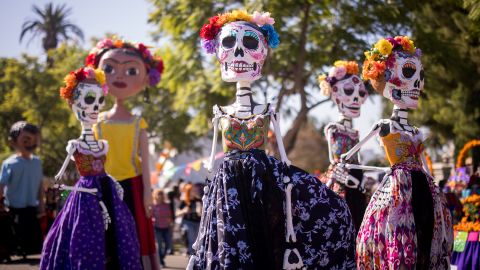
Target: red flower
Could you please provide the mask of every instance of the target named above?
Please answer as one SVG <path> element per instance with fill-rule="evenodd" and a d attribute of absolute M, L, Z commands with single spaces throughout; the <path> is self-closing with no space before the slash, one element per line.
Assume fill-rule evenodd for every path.
<path fill-rule="evenodd" d="M 158 59 L 158 64 L 157 62 L 156 70 L 161 74 L 163 73 L 164 67 L 163 61 L 160 59 Z"/>
<path fill-rule="evenodd" d="M 143 53 L 147 48 L 143 43 L 139 43 L 138 46 L 138 51 L 141 53 Z"/>
<path fill-rule="evenodd" d="M 86 66 L 90 66 L 94 67 L 95 65 L 96 54 L 95 53 L 91 53 L 93 54 L 89 54 L 86 58 L 85 63 Z"/>
<path fill-rule="evenodd" d="M 77 82 L 79 82 L 85 79 L 86 77 L 86 75 L 83 67 L 78 70 L 78 71 L 74 73 L 76 78 Z"/>
<path fill-rule="evenodd" d="M 216 25 L 217 22 L 219 18 L 218 14 L 217 16 L 214 16 L 209 19 L 210 24 L 215 25 Z"/>
<path fill-rule="evenodd" d="M 204 39 L 209 40 L 213 40 L 216 36 L 220 29 L 220 27 L 213 24 L 204 24 L 200 32 L 200 36 Z"/>

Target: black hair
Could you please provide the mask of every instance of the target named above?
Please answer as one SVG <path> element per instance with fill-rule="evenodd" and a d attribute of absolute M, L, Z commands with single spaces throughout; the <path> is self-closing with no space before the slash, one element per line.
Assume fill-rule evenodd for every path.
<path fill-rule="evenodd" d="M 21 132 L 24 131 L 35 135 L 39 134 L 39 128 L 36 126 L 25 121 L 18 121 L 11 126 L 9 133 L 9 140 L 16 142 L 17 139 Z"/>

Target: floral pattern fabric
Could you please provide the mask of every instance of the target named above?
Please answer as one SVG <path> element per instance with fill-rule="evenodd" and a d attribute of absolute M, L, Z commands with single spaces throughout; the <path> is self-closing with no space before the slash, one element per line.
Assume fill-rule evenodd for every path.
<path fill-rule="evenodd" d="M 330 190 L 313 176 L 294 166 L 287 166 L 273 157 L 269 156 L 263 150 L 251 149 L 247 151 L 229 151 L 211 181 L 207 181 L 206 193 L 203 198 L 203 213 L 198 237 L 194 245 L 195 252 L 188 265 L 194 269 L 282 269 L 284 252 L 288 248 L 297 248 L 307 269 L 355 269 L 354 251 L 355 245 L 355 231 L 349 210 L 344 200 Z M 286 243 L 285 235 L 286 231 L 285 224 L 286 216 L 284 175 L 292 179 L 292 210 L 293 224 L 297 239 L 296 243 Z"/>
<path fill-rule="evenodd" d="M 412 183 L 418 185 L 420 181 L 426 181 L 431 195 L 433 210 L 433 231 L 430 249 L 430 256 L 428 269 L 449 269 L 449 261 L 453 240 L 452 221 L 444 198 L 438 187 L 434 184 L 433 179 L 428 173 L 424 172 L 421 163 L 417 162 L 420 158 L 420 139 L 405 132 L 400 131 L 389 134 L 381 139 L 388 155 L 394 155 L 388 160 L 400 162 L 392 164 L 392 172 L 384 178 L 380 186 L 373 195 L 367 208 L 364 218 L 357 236 L 356 256 L 358 269 L 402 269 L 416 269 L 418 250 L 420 244 L 417 240 L 417 233 L 412 202 Z M 425 196 L 416 200 L 424 200 L 431 196 Z"/>

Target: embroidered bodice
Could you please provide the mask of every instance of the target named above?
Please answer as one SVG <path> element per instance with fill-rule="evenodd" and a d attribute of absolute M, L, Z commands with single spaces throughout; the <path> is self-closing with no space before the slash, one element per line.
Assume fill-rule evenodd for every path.
<path fill-rule="evenodd" d="M 387 136 L 380 137 L 381 144 L 383 145 L 387 158 L 391 166 L 402 163 L 422 164 L 421 155 L 424 150 L 424 146 L 422 140 L 422 135 L 417 129 L 415 134 L 404 131 L 398 130 L 393 129 L 390 124 L 390 132 Z"/>
<path fill-rule="evenodd" d="M 77 141 L 73 140 L 74 141 L 69 141 L 67 148 L 67 152 L 73 146 L 75 150 L 73 154 L 73 158 L 75 162 L 76 167 L 78 171 L 81 176 L 90 176 L 97 175 L 105 173 L 104 165 L 106 161 L 106 153 L 108 150 L 108 145 L 105 141 L 103 142 L 104 148 L 99 152 L 93 152 L 89 150 L 80 147 Z"/>
<path fill-rule="evenodd" d="M 325 135 L 329 131 L 331 136 L 328 138 L 330 141 L 330 150 L 332 153 L 333 160 L 339 162 L 341 155 L 347 152 L 355 146 L 359 141 L 359 135 L 357 130 L 348 129 L 336 123 L 331 123 L 325 127 Z M 358 164 L 358 155 L 354 155 L 348 162 Z"/>
<path fill-rule="evenodd" d="M 219 110 L 215 113 L 219 120 L 219 125 L 222 135 L 222 141 L 224 152 L 228 152 L 234 150 L 249 151 L 247 150 L 258 149 L 265 150 L 267 143 L 267 138 L 270 120 L 270 116 L 269 105 L 267 105 L 265 111 L 259 114 L 255 114 L 246 118 L 242 118 L 227 114 L 218 106 L 215 107 Z"/>

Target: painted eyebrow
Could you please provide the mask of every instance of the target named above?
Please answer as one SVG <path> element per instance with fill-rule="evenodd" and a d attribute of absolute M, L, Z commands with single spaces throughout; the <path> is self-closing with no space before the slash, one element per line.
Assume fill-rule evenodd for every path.
<path fill-rule="evenodd" d="M 125 64 L 133 62 L 135 63 L 137 62 L 133 60 L 129 60 L 122 62 L 121 62 L 113 58 L 109 58 L 105 60 L 109 60 L 116 63 L 117 64 Z"/>

